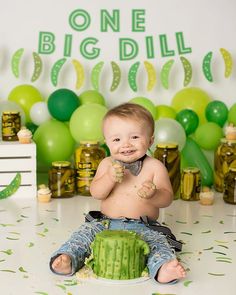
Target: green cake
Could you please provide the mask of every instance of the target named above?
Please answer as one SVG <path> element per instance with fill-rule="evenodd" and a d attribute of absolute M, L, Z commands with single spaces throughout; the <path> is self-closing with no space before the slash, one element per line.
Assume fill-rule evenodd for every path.
<path fill-rule="evenodd" d="M 132 279 L 141 277 L 142 273 L 146 267 L 146 260 L 147 256 L 150 252 L 148 244 L 143 240 L 135 232 L 118 230 L 104 230 L 96 235 L 94 242 L 91 245 L 91 256 L 86 260 L 86 265 L 92 268 L 93 272 L 99 277 L 106 278 L 106 279 L 123 280 Z"/>

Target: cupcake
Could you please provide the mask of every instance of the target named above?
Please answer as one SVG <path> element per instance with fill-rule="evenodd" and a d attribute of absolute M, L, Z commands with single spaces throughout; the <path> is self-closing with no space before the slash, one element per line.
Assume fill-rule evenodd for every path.
<path fill-rule="evenodd" d="M 22 126 L 20 130 L 17 134 L 19 142 L 23 144 L 26 144 L 31 143 L 32 133 L 31 131 L 24 126 Z"/>
<path fill-rule="evenodd" d="M 214 201 L 214 192 L 208 187 L 203 187 L 202 190 L 199 195 L 200 200 L 200 204 L 205 205 L 212 205 Z"/>
<path fill-rule="evenodd" d="M 51 198 L 51 191 L 46 185 L 42 184 L 43 185 L 39 185 L 39 188 L 37 194 L 39 203 L 40 202 L 45 202 L 43 203 L 50 202 Z"/>
<path fill-rule="evenodd" d="M 225 136 L 227 140 L 236 140 L 236 126 L 234 126 L 231 122 L 227 127 L 226 125 L 225 132 Z"/>

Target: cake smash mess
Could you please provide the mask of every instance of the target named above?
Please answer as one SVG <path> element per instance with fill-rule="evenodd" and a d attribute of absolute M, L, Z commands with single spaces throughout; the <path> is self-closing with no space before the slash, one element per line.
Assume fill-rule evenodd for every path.
<path fill-rule="evenodd" d="M 160 283 L 171 283 L 186 277 L 186 271 L 176 257 L 174 246 L 169 241 L 167 236 L 155 228 L 159 214 L 159 209 L 169 206 L 173 199 L 173 193 L 167 170 L 162 162 L 147 155 L 147 151 L 154 141 L 154 121 L 149 111 L 137 104 L 125 103 L 110 109 L 106 114 L 103 120 L 103 132 L 106 143 L 110 150 L 110 156 L 105 158 L 100 162 L 95 176 L 91 184 L 90 190 L 93 197 L 101 202 L 100 210 L 87 215 L 86 222 L 79 227 L 72 235 L 52 256 L 50 260 L 50 268 L 55 273 L 65 275 L 72 275 L 84 266 L 85 262 L 91 259 L 91 246 L 97 234 L 106 230 L 114 230 L 135 232 L 149 246 L 149 251 L 145 251 L 147 255 L 146 264 L 150 278 Z M 117 259 L 112 259 L 115 271 L 114 278 L 129 279 L 129 274 L 122 263 L 118 263 Z M 102 271 L 103 277 L 108 277 L 104 270 Z M 107 251 L 107 257 L 112 250 Z"/>

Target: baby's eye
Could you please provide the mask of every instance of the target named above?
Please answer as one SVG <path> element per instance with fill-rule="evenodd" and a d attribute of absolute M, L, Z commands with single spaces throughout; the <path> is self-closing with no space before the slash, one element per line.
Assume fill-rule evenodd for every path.
<path fill-rule="evenodd" d="M 119 142 L 121 140 L 119 138 L 115 138 L 114 140 L 113 138 L 113 142 Z"/>
<path fill-rule="evenodd" d="M 140 137 L 136 135 L 134 135 L 133 137 L 132 135 L 132 139 L 138 139 Z"/>

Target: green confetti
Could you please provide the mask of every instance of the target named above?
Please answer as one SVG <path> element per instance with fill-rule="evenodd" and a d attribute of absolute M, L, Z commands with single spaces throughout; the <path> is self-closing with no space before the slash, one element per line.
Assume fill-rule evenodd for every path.
<path fill-rule="evenodd" d="M 25 218 L 29 218 L 29 217 L 24 215 L 20 215 L 20 217 Z"/>
<path fill-rule="evenodd" d="M 180 232 L 181 234 L 192 235 L 192 233 L 186 232 Z"/>
<path fill-rule="evenodd" d="M 177 254 L 179 255 L 184 255 L 193 254 L 193 252 L 189 252 L 185 251 L 186 252 L 181 252 Z"/>
<path fill-rule="evenodd" d="M 208 273 L 209 275 L 216 276 L 225 276 L 225 274 L 223 273 Z"/>
<path fill-rule="evenodd" d="M 187 280 L 189 281 L 186 281 L 183 283 L 185 287 L 188 287 L 189 284 L 193 282 L 191 280 Z"/>
<path fill-rule="evenodd" d="M 224 221 L 222 220 L 218 222 L 221 224 L 224 224 Z"/>
<path fill-rule="evenodd" d="M 15 222 L 19 222 L 18 223 L 23 221 L 23 219 L 19 219 Z"/>
<path fill-rule="evenodd" d="M 6 237 L 6 239 L 11 240 L 19 240 L 19 238 L 16 238 Z"/>
<path fill-rule="evenodd" d="M 224 234 L 227 234 L 236 233 L 236 231 L 225 231 Z"/>
<path fill-rule="evenodd" d="M 0 260 L 0 263 L 5 261 L 5 259 L 1 259 L 3 260 Z"/>
<path fill-rule="evenodd" d="M 176 220 L 176 223 L 185 224 L 187 224 L 187 222 L 183 221 Z"/>
<path fill-rule="evenodd" d="M 42 233 L 38 233 L 36 234 L 42 237 L 45 237 L 46 235 Z"/>
<path fill-rule="evenodd" d="M 65 291 L 66 291 L 66 287 L 63 285 L 61 285 L 57 284 L 56 286 L 60 288 Z"/>
<path fill-rule="evenodd" d="M 206 233 L 210 233 L 211 231 L 212 230 L 208 230 L 206 231 L 200 232 L 204 234 Z"/>
<path fill-rule="evenodd" d="M 221 244 L 221 243 L 225 244 L 223 243 L 228 243 L 228 241 L 224 241 L 216 240 L 214 241 Z"/>
<path fill-rule="evenodd" d="M 57 218 L 51 218 L 57 222 L 59 222 L 59 219 Z"/>
<path fill-rule="evenodd" d="M 7 269 L 4 269 L 0 270 L 2 272 L 17 273 L 15 271 Z"/>
<path fill-rule="evenodd" d="M 46 228 L 44 228 L 44 231 L 42 232 L 47 233 L 49 230 Z"/>
<path fill-rule="evenodd" d="M 203 249 L 205 251 L 209 250 L 213 250 L 214 248 L 215 247 L 211 247 Z"/>
<path fill-rule="evenodd" d="M 21 272 L 27 273 L 26 269 L 25 271 L 23 267 L 19 267 L 18 271 L 19 270 Z"/>
<path fill-rule="evenodd" d="M 217 259 L 219 260 L 216 260 L 216 262 L 223 262 L 228 263 L 232 263 L 232 261 L 225 260 L 221 259 Z"/>
<path fill-rule="evenodd" d="M 199 221 L 196 221 L 192 224 L 199 224 Z"/>
<path fill-rule="evenodd" d="M 1 223 L 0 225 L 4 227 L 11 226 L 16 226 L 13 224 L 3 224 Z"/>
<path fill-rule="evenodd" d="M 44 224 L 43 222 L 39 223 L 34 226 L 40 226 Z"/>
<path fill-rule="evenodd" d="M 7 249 L 9 250 L 4 250 L 0 251 L 1 252 L 8 255 L 12 255 L 13 253 L 12 249 Z"/>
<path fill-rule="evenodd" d="M 216 246 L 222 247 L 226 249 L 227 249 L 229 248 L 225 245 L 218 245 Z"/>
<path fill-rule="evenodd" d="M 232 259 L 228 257 L 224 257 L 221 256 L 217 257 L 216 258 L 216 259 L 227 260 L 232 260 Z"/>
<path fill-rule="evenodd" d="M 217 251 L 213 251 L 213 253 L 223 255 L 227 255 L 225 253 Z"/>
<path fill-rule="evenodd" d="M 34 243 L 30 242 L 26 245 L 29 247 L 29 248 L 34 246 Z"/>
<path fill-rule="evenodd" d="M 35 294 L 46 295 L 48 295 L 48 293 L 40 291 L 36 291 Z"/>

